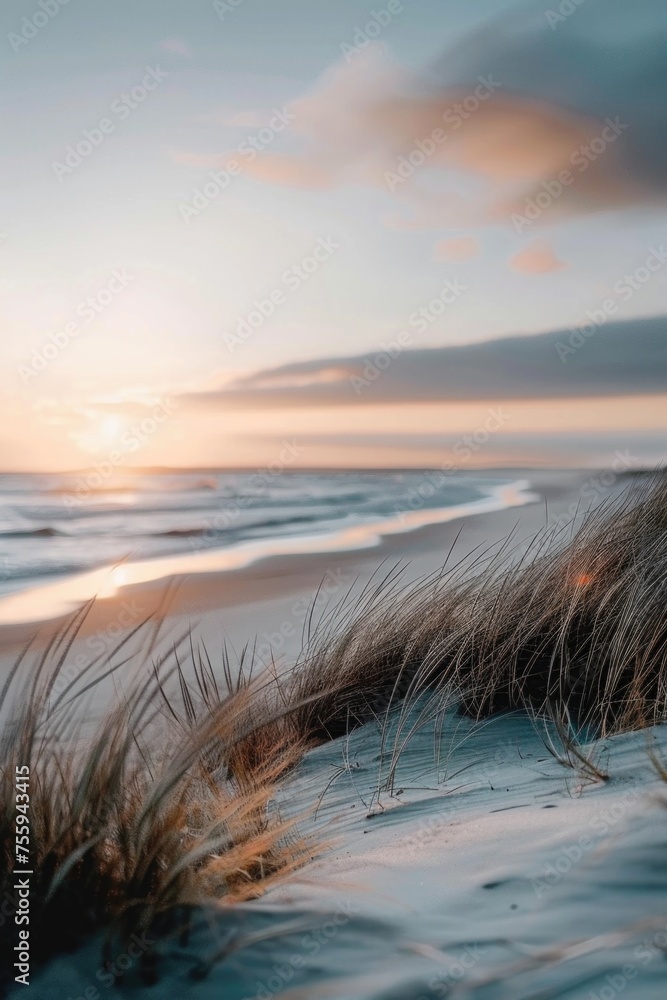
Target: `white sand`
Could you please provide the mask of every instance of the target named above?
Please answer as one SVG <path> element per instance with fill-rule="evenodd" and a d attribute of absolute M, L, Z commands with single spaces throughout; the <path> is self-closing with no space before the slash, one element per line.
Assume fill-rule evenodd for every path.
<path fill-rule="evenodd" d="M 322 857 L 242 914 L 224 908 L 203 918 L 187 947 L 166 947 L 162 982 L 144 991 L 133 967 L 123 987 L 103 988 L 97 976 L 100 954 L 91 946 L 75 957 L 61 958 L 34 980 L 31 996 L 75 999 L 93 984 L 101 997 L 260 998 L 279 996 L 429 1000 L 449 995 L 494 1000 L 536 1000 L 549 997 L 610 998 L 609 988 L 641 1000 L 664 1000 L 667 981 L 667 879 L 664 793 L 646 754 L 648 734 L 633 734 L 603 741 L 594 751 L 611 776 L 609 783 L 588 783 L 553 759 L 527 719 L 502 717 L 482 727 L 451 716 L 446 719 L 439 767 L 433 764 L 433 730 L 427 726 L 408 745 L 399 765 L 396 798 L 376 792 L 387 765 L 381 769 L 379 729 L 372 725 L 310 754 L 283 796 L 282 811 L 293 814 L 309 807 L 328 781 L 340 771 L 315 816 L 300 820 L 300 830 L 337 841 Z M 241 936 L 283 928 L 282 936 L 243 948 L 213 967 L 206 981 L 193 982 L 189 975 L 196 961 L 227 942 L 232 929 Z M 667 731 L 650 734 L 667 754 Z"/>
<path fill-rule="evenodd" d="M 98 942 L 34 975 L 29 996 L 57 1000 L 132 997 L 235 998 L 304 997 L 428 1000 L 450 995 L 488 1000 L 611 999 L 618 995 L 645 1000 L 667 997 L 667 850 L 662 786 L 648 757 L 649 737 L 667 755 L 667 730 L 602 740 L 591 752 L 612 780 L 594 783 L 553 758 L 527 718 L 512 716 L 477 725 L 449 714 L 438 742 L 431 722 L 417 729 L 401 754 L 392 791 L 386 785 L 395 734 L 389 734 L 382 753 L 381 733 L 375 724 L 309 754 L 281 795 L 279 806 L 284 815 L 300 816 L 299 829 L 331 844 L 319 858 L 255 905 L 203 913 L 187 944 L 164 944 L 163 976 L 158 986 L 143 988 L 134 959 L 121 986 L 111 986 L 101 973 Z M 214 652 L 224 633 L 236 647 L 256 632 L 275 641 L 277 656 L 293 657 L 309 596 L 326 572 L 343 587 L 357 574 L 363 582 L 377 566 L 377 560 L 349 552 L 271 560 L 243 571 L 183 581 L 165 626 L 177 629 L 203 610 L 198 631 Z M 517 539 L 524 542 L 545 523 L 545 507 L 538 504 L 465 519 L 461 549 L 499 542 L 519 522 Z M 387 540 L 381 554 L 411 560 L 414 577 L 438 566 L 461 525 L 451 522 Z M 579 474 L 534 476 L 534 490 L 548 497 L 550 518 L 560 516 L 575 504 L 589 478 Z M 201 982 L 191 979 L 191 969 L 235 938 L 236 946 Z M 118 598 L 103 604 L 82 643 L 87 643 L 118 614 Z M 154 589 L 131 588 L 122 598 L 156 601 Z M 8 650 L 22 637 L 19 628 L 7 630 Z M 315 816 L 311 810 L 328 785 Z"/>

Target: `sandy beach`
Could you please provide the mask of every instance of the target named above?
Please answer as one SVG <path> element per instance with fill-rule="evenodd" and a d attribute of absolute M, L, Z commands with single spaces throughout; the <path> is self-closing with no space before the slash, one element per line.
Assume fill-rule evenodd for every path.
<path fill-rule="evenodd" d="M 667 753 L 666 737 L 660 728 L 600 740 L 583 749 L 595 766 L 588 772 L 555 748 L 548 730 L 520 713 L 475 722 L 452 713 L 421 723 L 419 702 L 385 727 L 373 723 L 310 752 L 280 789 L 276 805 L 284 819 L 295 819 L 298 833 L 313 838 L 315 859 L 252 904 L 205 910 L 194 920 L 187 942 L 160 941 L 161 976 L 151 995 L 211 1000 L 222 993 L 237 1000 L 320 997 L 385 1000 L 431 1000 L 451 996 L 484 1000 L 536 1000 L 549 997 L 601 1000 L 641 985 L 642 1000 L 662 998 L 664 953 L 667 946 L 667 912 L 664 908 L 663 846 L 664 793 L 650 755 Z M 499 546 L 513 532 L 517 559 L 546 522 L 567 525 L 599 473 L 530 473 L 530 503 L 389 536 L 376 550 L 279 557 L 242 570 L 188 577 L 173 583 L 168 602 L 161 605 L 164 584 L 143 584 L 98 603 L 76 645 L 89 650 L 134 602 L 142 616 L 161 607 L 169 635 L 191 625 L 213 654 L 223 635 L 235 647 L 257 635 L 259 658 L 290 662 L 298 650 L 307 608 L 320 581 L 330 581 L 330 601 L 355 580 L 368 581 L 381 560 L 404 561 L 413 580 L 438 568 L 455 542 L 463 555 L 479 546 Z M 92 941 L 73 957 L 61 956 L 35 977 L 31 989 L 36 998 L 145 996 L 138 963 L 130 961 L 120 987 L 99 966 L 98 942 Z M 9 646 L 27 636 L 30 626 L 5 627 Z M 410 731 L 390 781 L 391 747 L 400 743 Z M 616 479 L 599 492 L 598 503 L 628 484 Z M 39 642 L 46 640 L 57 624 L 41 623 Z"/>
<path fill-rule="evenodd" d="M 664 0 L 446 0 L 323 0 L 72 3 L 67 0 L 6 0 L 3 74 L 6 147 L 0 154 L 7 202 L 0 227 L 0 763 L 0 1000 L 67 1000 L 665 1000 L 667 992 L 667 251 L 664 244 L 667 185 L 667 5 Z"/>
<path fill-rule="evenodd" d="M 422 0 L 280 0 L 71 3 L 67 0 L 6 0 L 4 135 L 0 373 L 0 1000 L 664 1000 L 667 995 L 667 251 L 664 244 L 667 183 L 667 5 L 664 0 Z"/>
<path fill-rule="evenodd" d="M 191 626 L 198 637 L 216 648 L 224 637 L 237 649 L 257 638 L 262 661 L 270 659 L 269 645 L 277 659 L 295 655 L 303 624 L 315 599 L 317 609 L 340 600 L 351 585 L 361 587 L 384 566 L 402 565 L 407 583 L 439 571 L 448 559 L 456 562 L 472 552 L 497 549 L 512 535 L 518 559 L 526 543 L 548 526 L 564 525 L 573 530 L 584 511 L 625 486 L 628 478 L 598 471 L 512 470 L 518 484 L 502 509 L 459 517 L 445 510 L 446 520 L 414 527 L 407 518 L 376 538 L 364 537 L 362 548 L 353 538 L 349 547 L 317 552 L 317 541 L 289 554 L 263 557 L 247 565 L 220 571 L 208 570 L 206 556 L 180 561 L 189 572 L 179 572 L 179 559 L 109 569 L 58 584 L 42 586 L 0 599 L 0 648 L 5 659 L 33 638 L 38 649 L 82 603 L 96 597 L 79 639 L 98 648 L 96 637 L 110 643 L 154 615 L 177 630 Z M 136 571 L 141 583 L 124 582 Z"/>

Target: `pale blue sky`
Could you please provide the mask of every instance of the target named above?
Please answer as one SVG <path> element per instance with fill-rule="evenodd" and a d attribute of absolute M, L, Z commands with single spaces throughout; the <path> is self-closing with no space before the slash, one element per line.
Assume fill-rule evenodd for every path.
<path fill-rule="evenodd" d="M 84 406 L 87 395 L 137 386 L 159 392 L 204 383 L 215 373 L 249 372 L 294 361 L 372 351 L 404 325 L 411 311 L 432 298 L 449 278 L 466 284 L 466 294 L 424 333 L 415 335 L 414 346 L 438 346 L 518 332 L 527 333 L 575 325 L 628 268 L 634 269 L 664 234 L 664 215 L 648 209 L 608 212 L 558 225 L 548 235 L 556 256 L 569 264 L 563 271 L 526 276 L 509 269 L 507 262 L 534 234 L 518 235 L 505 223 L 476 231 L 481 253 L 471 261 L 447 263 L 433 259 L 436 240 L 465 235 L 463 228 L 407 232 L 386 223 L 404 208 L 387 190 L 354 183 L 325 191 L 265 184 L 249 176 L 236 177 L 228 190 L 187 226 L 178 209 L 207 178 L 210 167 L 183 162 L 184 156 L 225 154 L 258 129 L 224 124 L 235 115 L 281 108 L 311 92 L 321 74 L 342 59 L 341 49 L 384 0 L 244 0 L 221 21 L 212 3 L 171 0 L 71 0 L 16 52 L 9 38 L 40 10 L 37 0 L 6 0 L 0 13 L 0 43 L 4 47 L 1 241 L 3 326 L 0 385 L 13 406 L 39 407 L 58 401 Z M 504 10 L 520 6 L 513 0 L 405 0 L 404 9 L 380 35 L 391 60 L 424 72 L 473 27 Z M 280 276 L 324 237 L 333 237 L 341 248 L 246 344 L 230 353 L 223 338 L 254 305 L 280 284 Z M 90 328 L 36 378 L 23 382 L 16 371 L 48 335 L 68 324 L 82 299 L 104 287 L 117 268 L 127 268 L 133 281 Z M 120 94 L 138 84 L 148 68 L 158 66 L 169 75 L 123 122 L 113 116 L 114 130 L 70 175 L 57 179 L 52 164 L 106 115 Z M 651 315 L 664 310 L 665 277 L 660 275 L 619 310 L 619 316 Z M 288 133 L 272 144 L 272 152 L 290 151 L 292 138 Z"/>

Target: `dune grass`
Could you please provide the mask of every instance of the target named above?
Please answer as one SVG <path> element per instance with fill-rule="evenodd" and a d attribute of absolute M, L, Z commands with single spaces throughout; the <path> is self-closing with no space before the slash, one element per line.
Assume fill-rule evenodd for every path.
<path fill-rule="evenodd" d="M 144 671 L 102 720 L 89 721 L 86 701 L 106 674 L 126 666 L 122 640 L 112 667 L 100 665 L 56 694 L 56 682 L 86 616 L 85 608 L 58 634 L 29 671 L 27 653 L 17 664 L 0 697 L 3 717 L 0 832 L 3 860 L 0 891 L 11 894 L 14 834 L 14 767 L 28 765 L 31 771 L 32 906 L 36 961 L 77 946 L 87 934 L 103 930 L 120 937 L 151 927 L 188 907 L 218 900 L 233 905 L 258 895 L 310 858 L 317 846 L 300 838 L 296 824 L 283 822 L 273 802 L 275 793 L 308 748 L 375 719 L 381 725 L 383 752 L 389 758 L 388 786 L 404 746 L 418 727 L 453 705 L 477 719 L 510 709 L 552 720 L 567 763 L 600 780 L 605 777 L 577 744 L 578 731 L 606 735 L 663 722 L 667 711 L 667 477 L 661 475 L 642 480 L 619 498 L 597 507 L 570 538 L 562 528 L 547 528 L 523 550 L 511 539 L 499 549 L 473 553 L 457 563 L 451 552 L 442 573 L 408 588 L 398 567 L 379 574 L 361 593 L 353 587 L 343 600 L 307 622 L 301 656 L 289 671 L 252 678 L 252 657 L 245 653 L 234 667 L 225 656 L 218 669 L 183 636 L 167 659 Z M 11 920 L 0 929 L 3 947 L 15 932 Z M 390 711 L 397 720 L 389 746 L 385 723 Z M 151 956 L 145 956 L 145 973 L 152 976 Z"/>
<path fill-rule="evenodd" d="M 2 738 L 1 799 L 2 899 L 13 900 L 15 768 L 29 767 L 31 900 L 30 925 L 33 961 L 37 964 L 55 954 L 77 948 L 92 932 L 107 931 L 107 953 L 135 933 L 150 931 L 159 922 L 162 934 L 181 931 L 187 909 L 214 901 L 237 903 L 259 896 L 267 886 L 312 856 L 312 847 L 269 806 L 276 785 L 303 752 L 297 742 L 288 748 L 266 744 L 260 761 L 228 768 L 235 745 L 248 737 L 251 713 L 246 712 L 250 683 L 241 669 L 221 696 L 211 665 L 199 656 L 191 679 L 186 682 L 175 646 L 171 665 L 161 662 L 135 682 L 102 719 L 86 716 L 85 694 L 93 694 L 99 681 L 79 677 L 56 696 L 55 683 L 85 617 L 86 608 L 49 644 L 15 698 L 18 709 L 5 721 Z M 0 932 L 3 955 L 11 955 L 16 933 L 12 913 L 6 911 Z M 19 661 L 2 694 L 0 703 L 5 710 L 25 657 Z M 154 973 L 154 955 L 148 952 L 142 958 L 142 971 L 148 980 Z"/>
<path fill-rule="evenodd" d="M 560 525 L 548 526 L 523 548 L 512 538 L 499 548 L 471 553 L 459 562 L 451 555 L 440 574 L 407 588 L 397 567 L 374 579 L 360 595 L 352 591 L 305 634 L 302 654 L 294 667 L 266 696 L 285 706 L 299 706 L 273 723 L 274 739 L 324 740 L 339 737 L 355 726 L 397 711 L 400 720 L 391 751 L 395 759 L 411 731 L 456 703 L 460 711 L 478 720 L 502 711 L 523 710 L 552 722 L 567 754 L 576 756 L 576 733 L 604 736 L 661 723 L 667 715 L 667 475 L 657 473 L 634 482 L 626 491 L 584 515 L 573 537 Z M 414 707 L 418 700 L 423 706 L 416 721 Z"/>

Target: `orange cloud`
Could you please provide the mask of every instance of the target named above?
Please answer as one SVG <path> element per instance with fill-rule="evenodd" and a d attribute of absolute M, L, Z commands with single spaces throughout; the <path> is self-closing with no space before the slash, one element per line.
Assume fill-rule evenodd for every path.
<path fill-rule="evenodd" d="M 163 40 L 159 43 L 162 50 L 172 54 L 178 55 L 184 58 L 188 58 L 192 57 L 193 53 L 190 47 L 181 39 L 173 38 Z"/>
<path fill-rule="evenodd" d="M 536 241 L 510 259 L 510 265 L 515 272 L 528 275 L 538 275 L 556 272 L 562 270 L 568 266 L 565 262 L 558 260 L 550 244 L 545 241 Z"/>
<path fill-rule="evenodd" d="M 657 41 L 667 25 L 667 17 L 657 21 L 654 32 L 637 31 L 636 18 L 628 8 L 628 35 L 617 50 L 601 40 L 602 4 L 589 5 L 555 33 L 540 14 L 505 15 L 496 20 L 493 31 L 485 30 L 461 42 L 425 78 L 397 66 L 387 58 L 384 48 L 376 42 L 325 72 L 314 88 L 290 106 L 289 154 L 261 153 L 252 166 L 252 175 L 273 183 L 321 187 L 347 182 L 371 184 L 416 204 L 417 216 L 410 227 L 431 227 L 435 215 L 440 227 L 458 228 L 508 222 L 518 232 L 535 222 L 664 200 L 665 112 L 656 108 L 655 94 L 667 77 Z M 456 203 L 454 174 L 474 177 L 480 184 L 467 205 Z M 433 172 L 441 174 L 434 185 Z"/>
<path fill-rule="evenodd" d="M 243 171 L 259 180 L 282 185 L 295 186 L 307 189 L 324 189 L 332 187 L 336 176 L 329 168 L 304 158 L 272 153 L 265 153 L 260 155 L 255 159 L 243 165 Z"/>
<path fill-rule="evenodd" d="M 471 259 L 477 256 L 479 252 L 479 245 L 477 240 L 473 237 L 469 236 L 442 240 L 436 244 L 435 253 L 437 260 L 453 262 L 466 261 Z"/>

